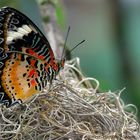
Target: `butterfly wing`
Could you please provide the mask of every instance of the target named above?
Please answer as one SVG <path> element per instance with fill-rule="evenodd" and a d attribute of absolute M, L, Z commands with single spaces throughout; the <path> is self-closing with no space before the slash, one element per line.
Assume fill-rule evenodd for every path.
<path fill-rule="evenodd" d="M 47 82 L 47 74 L 45 70 L 42 68 L 44 68 L 42 62 L 34 58 L 24 54 L 15 53 L 11 53 L 9 57 L 10 57 L 5 63 L 5 68 L 4 66 L 3 72 L 1 76 L 1 85 L 3 89 L 4 95 L 6 94 L 10 99 L 11 103 L 12 104 L 16 102 L 24 102 L 31 98 L 34 95 L 40 91 L 46 86 Z"/>
<path fill-rule="evenodd" d="M 31 54 L 33 56 L 38 54 L 39 55 L 41 59 L 46 60 L 45 56 L 49 55 L 48 54 L 47 52 L 49 51 L 50 57 L 50 61 L 53 61 L 54 57 L 54 55 L 49 43 L 45 36 L 42 33 L 34 23 L 26 16 L 20 12 L 15 9 L 8 7 L 4 7 L 6 8 L 2 8 L 0 12 L 0 41 L 1 45 L 5 52 L 8 51 L 18 51 Z M 26 49 L 28 50 L 23 50 Z"/>
<path fill-rule="evenodd" d="M 43 89 L 46 85 L 46 83 L 54 73 L 54 69 L 57 70 L 57 66 L 55 62 L 54 55 L 49 43 L 45 37 L 42 33 L 37 27 L 30 19 L 20 12 L 14 9 L 9 7 L 5 7 L 0 10 L 0 102 L 3 102 L 5 105 L 10 106 L 18 102 L 24 102 L 34 94 Z"/>

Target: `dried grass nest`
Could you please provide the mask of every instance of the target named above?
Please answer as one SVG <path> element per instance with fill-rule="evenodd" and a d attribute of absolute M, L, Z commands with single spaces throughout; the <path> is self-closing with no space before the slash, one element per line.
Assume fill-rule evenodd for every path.
<path fill-rule="evenodd" d="M 49 89 L 44 91 L 44 93 L 38 95 L 28 103 L 16 106 L 8 109 L 1 105 L 0 114 L 0 140 L 140 140 L 139 125 L 136 120 L 136 116 L 137 110 L 134 105 L 125 105 L 120 97 L 122 90 L 115 93 L 110 91 L 102 93 L 98 91 L 99 83 L 96 79 L 92 78 L 85 78 L 82 74 L 79 67 L 79 60 L 80 59 L 76 58 L 68 62 L 66 62 L 65 67 L 58 77 L 58 80 L 55 80 Z M 90 83 L 92 81 L 97 84 L 94 89 Z M 126 110 L 131 110 L 129 112 Z"/>

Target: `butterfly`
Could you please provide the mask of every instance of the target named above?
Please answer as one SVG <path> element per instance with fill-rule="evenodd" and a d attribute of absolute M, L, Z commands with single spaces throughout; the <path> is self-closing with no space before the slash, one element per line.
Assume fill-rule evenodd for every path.
<path fill-rule="evenodd" d="M 18 103 L 20 104 L 25 102 L 29 100 L 33 96 L 42 91 L 46 86 L 49 81 L 50 85 L 60 70 L 64 67 L 65 59 L 62 59 L 58 61 L 55 59 L 54 54 L 48 41 L 46 38 L 36 25 L 26 16 L 22 13 L 15 9 L 10 7 L 5 7 L 0 9 L 0 103 L 4 104 L 7 108 Z"/>

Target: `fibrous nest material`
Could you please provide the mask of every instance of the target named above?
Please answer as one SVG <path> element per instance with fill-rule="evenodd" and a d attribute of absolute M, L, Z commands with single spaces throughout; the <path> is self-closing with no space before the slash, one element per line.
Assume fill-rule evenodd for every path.
<path fill-rule="evenodd" d="M 115 93 L 110 91 L 106 92 L 98 92 L 99 83 L 96 79 L 92 78 L 85 78 L 78 67 L 79 67 L 79 59 L 75 59 L 65 63 L 64 69 L 57 78 L 57 80 L 53 81 L 52 85 L 41 94 L 39 94 L 33 99 L 29 102 L 25 104 L 15 106 L 11 108 L 6 108 L 3 106 L 1 106 L 0 113 L 0 140 L 140 140 L 139 125 L 136 120 L 136 110 L 135 106 L 131 105 L 125 105 L 123 101 L 121 100 L 120 95 L 122 91 L 118 91 Z M 94 88 L 90 85 L 92 81 L 96 84 Z"/>

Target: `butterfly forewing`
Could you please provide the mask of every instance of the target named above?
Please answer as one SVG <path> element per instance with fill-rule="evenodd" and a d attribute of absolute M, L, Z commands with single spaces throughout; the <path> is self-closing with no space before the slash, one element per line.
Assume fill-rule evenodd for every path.
<path fill-rule="evenodd" d="M 29 99 L 33 95 L 37 93 L 43 89 L 46 85 L 48 81 L 54 77 L 55 73 L 58 69 L 57 63 L 55 61 L 54 55 L 49 43 L 45 37 L 42 33 L 37 27 L 30 19 L 20 12 L 12 8 L 7 7 L 0 9 L 0 102 L 2 102 L 9 107 L 17 102 L 23 102 Z"/>

